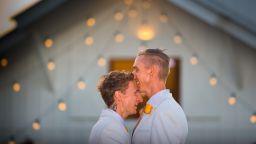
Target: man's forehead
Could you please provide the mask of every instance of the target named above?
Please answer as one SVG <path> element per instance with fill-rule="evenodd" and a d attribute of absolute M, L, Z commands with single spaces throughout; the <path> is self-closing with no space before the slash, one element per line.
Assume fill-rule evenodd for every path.
<path fill-rule="evenodd" d="M 140 64 L 145 60 L 145 56 L 137 56 L 134 62 L 134 64 Z"/>

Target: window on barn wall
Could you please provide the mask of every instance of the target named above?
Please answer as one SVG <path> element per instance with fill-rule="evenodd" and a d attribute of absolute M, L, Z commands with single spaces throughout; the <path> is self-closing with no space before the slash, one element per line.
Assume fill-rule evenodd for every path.
<path fill-rule="evenodd" d="M 167 80 L 166 85 L 167 89 L 170 89 L 175 100 L 179 103 L 180 103 L 180 92 L 179 94 L 180 87 L 179 89 L 180 81 L 180 75 L 179 77 L 180 69 L 180 60 L 176 58 L 173 58 L 175 65 L 171 68 L 170 69 L 170 73 Z M 121 71 L 123 70 L 128 71 L 132 71 L 132 67 L 134 62 L 134 58 L 129 58 L 131 59 L 111 59 L 110 62 L 109 67 L 110 65 L 109 71 L 117 70 Z M 144 102 L 138 106 L 138 111 L 143 107 L 148 99 L 147 97 L 143 97 Z M 130 118 L 138 118 L 139 116 L 139 112 L 136 112 L 138 113 L 129 117 Z"/>

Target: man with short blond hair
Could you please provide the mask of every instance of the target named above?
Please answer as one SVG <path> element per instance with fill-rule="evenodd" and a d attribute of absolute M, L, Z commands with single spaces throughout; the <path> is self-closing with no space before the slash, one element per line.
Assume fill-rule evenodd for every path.
<path fill-rule="evenodd" d="M 135 144 L 184 144 L 188 133 L 188 126 L 186 117 L 184 112 L 180 105 L 176 102 L 169 91 L 165 86 L 166 82 L 169 72 L 169 62 L 170 58 L 162 50 L 158 49 L 146 49 L 146 50 L 139 52 L 135 60 L 133 67 L 133 73 L 137 82 L 140 92 L 144 93 L 149 99 L 145 107 L 144 111 L 133 132 L 132 137 L 132 143 Z"/>

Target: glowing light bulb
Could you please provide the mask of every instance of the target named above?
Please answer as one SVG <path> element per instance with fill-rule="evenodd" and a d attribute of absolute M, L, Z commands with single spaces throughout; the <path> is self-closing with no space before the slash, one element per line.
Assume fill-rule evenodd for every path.
<path fill-rule="evenodd" d="M 54 62 L 52 61 L 54 60 L 49 60 L 49 61 L 47 65 L 48 70 L 53 71 L 54 70 L 56 66 Z"/>
<path fill-rule="evenodd" d="M 98 66 L 102 66 L 100 67 L 105 66 L 106 62 L 105 58 L 101 57 L 100 57 L 97 62 L 98 62 Z"/>
<path fill-rule="evenodd" d="M 118 33 L 115 34 L 115 41 L 118 43 L 120 43 L 124 41 L 125 37 L 123 34 L 118 32 Z"/>
<path fill-rule="evenodd" d="M 86 87 L 86 83 L 81 79 L 80 79 L 77 84 L 77 86 L 80 90 L 84 90 Z"/>
<path fill-rule="evenodd" d="M 214 74 L 210 76 L 212 77 L 209 78 L 209 84 L 212 86 L 216 86 L 217 84 L 217 79 L 215 75 Z"/>
<path fill-rule="evenodd" d="M 47 48 L 51 48 L 53 45 L 53 40 L 51 38 L 47 38 L 44 42 L 44 46 Z"/>
<path fill-rule="evenodd" d="M 84 43 L 89 46 L 93 45 L 94 41 L 94 38 L 91 36 L 89 35 L 85 37 Z"/>
<path fill-rule="evenodd" d="M 96 19 L 92 17 L 91 17 L 87 19 L 86 23 L 88 27 L 93 27 L 96 23 Z"/>
<path fill-rule="evenodd" d="M 20 83 L 16 82 L 14 82 L 12 87 L 13 91 L 17 93 L 21 91 L 21 87 Z"/>
<path fill-rule="evenodd" d="M 2 67 L 6 67 L 8 64 L 8 60 L 6 58 L 2 58 L 1 61 L 1 65 Z"/>
<path fill-rule="evenodd" d="M 15 140 L 11 140 L 7 143 L 10 144 L 16 144 L 16 141 Z"/>
<path fill-rule="evenodd" d="M 197 55 L 193 55 L 190 59 L 190 63 L 193 65 L 199 64 L 198 63 L 198 59 Z"/>
<path fill-rule="evenodd" d="M 236 98 L 235 94 L 232 94 L 228 99 L 228 104 L 231 105 L 235 105 L 236 103 Z"/>
<path fill-rule="evenodd" d="M 182 37 L 180 34 L 176 34 L 173 39 L 175 43 L 179 45 L 180 44 L 183 42 Z"/>
<path fill-rule="evenodd" d="M 139 28 L 137 32 L 137 37 L 141 40 L 148 41 L 153 39 L 155 35 L 155 32 L 152 26 L 148 25 L 147 23 L 143 23 Z"/>
<path fill-rule="evenodd" d="M 117 21 L 119 21 L 123 20 L 124 16 L 122 12 L 118 10 L 117 10 L 114 15 L 114 19 Z"/>
<path fill-rule="evenodd" d="M 63 112 L 66 111 L 67 107 L 66 103 L 64 101 L 60 101 L 58 104 L 58 109 Z"/>
<path fill-rule="evenodd" d="M 124 3 L 128 6 L 132 5 L 133 1 L 134 0 L 124 0 Z"/>
<path fill-rule="evenodd" d="M 168 21 L 168 15 L 166 13 L 162 12 L 160 15 L 160 22 L 165 23 L 169 22 Z"/>
<path fill-rule="evenodd" d="M 12 136 L 8 142 L 8 144 L 16 144 L 16 141 L 14 137 Z"/>
<path fill-rule="evenodd" d="M 128 16 L 132 18 L 136 17 L 137 16 L 137 12 L 135 8 L 130 8 L 128 11 Z"/>
<path fill-rule="evenodd" d="M 250 121 L 252 124 L 256 124 L 256 112 L 250 116 Z"/>
<path fill-rule="evenodd" d="M 41 127 L 40 122 L 39 120 L 35 120 L 32 124 L 32 128 L 37 131 L 38 129 L 39 131 Z"/>
<path fill-rule="evenodd" d="M 142 4 L 143 8 L 148 9 L 152 6 L 151 5 L 150 0 L 143 0 Z"/>

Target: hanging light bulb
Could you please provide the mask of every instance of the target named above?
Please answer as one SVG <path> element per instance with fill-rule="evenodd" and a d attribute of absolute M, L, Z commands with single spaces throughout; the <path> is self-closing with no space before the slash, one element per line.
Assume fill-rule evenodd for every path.
<path fill-rule="evenodd" d="M 150 26 L 145 20 L 139 28 L 137 32 L 137 36 L 140 40 L 147 41 L 152 40 L 154 38 L 155 34 L 155 32 L 152 26 Z"/>
<path fill-rule="evenodd" d="M 236 99 L 237 99 L 235 94 L 234 93 L 232 94 L 231 95 L 228 99 L 228 104 L 231 105 L 235 105 L 236 103 Z"/>
<path fill-rule="evenodd" d="M 98 66 L 104 67 L 102 66 L 105 66 L 106 62 L 106 61 L 104 57 L 99 57 L 98 62 L 97 60 Z"/>
<path fill-rule="evenodd" d="M 117 32 L 114 37 L 115 37 L 115 41 L 118 43 L 120 43 L 124 41 L 125 37 L 122 33 L 118 32 Z"/>
<path fill-rule="evenodd" d="M 96 19 L 92 17 L 91 17 L 87 19 L 86 23 L 88 27 L 93 27 L 96 23 Z"/>
<path fill-rule="evenodd" d="M 125 5 L 129 6 L 132 5 L 133 1 L 134 0 L 124 0 Z"/>
<path fill-rule="evenodd" d="M 209 84 L 212 86 L 216 86 L 217 84 L 217 79 L 215 75 L 216 74 L 212 74 L 210 78 L 209 79 Z"/>
<path fill-rule="evenodd" d="M 128 12 L 128 16 L 131 18 L 133 18 L 137 16 L 137 10 L 133 7 L 129 9 Z"/>
<path fill-rule="evenodd" d="M 54 70 L 56 66 L 53 60 L 49 60 L 47 66 L 48 70 L 53 71 Z"/>
<path fill-rule="evenodd" d="M 194 65 L 198 64 L 198 58 L 196 54 L 192 55 L 192 57 L 190 58 L 190 62 L 193 66 Z"/>
<path fill-rule="evenodd" d="M 256 124 L 256 112 L 254 112 L 250 117 L 250 121 L 252 124 Z"/>
<path fill-rule="evenodd" d="M 164 12 L 163 11 L 160 15 L 160 22 L 165 23 L 169 22 L 168 21 L 168 15 Z"/>
<path fill-rule="evenodd" d="M 44 42 L 44 46 L 47 48 L 51 48 L 53 45 L 53 40 L 50 38 L 46 38 Z"/>
<path fill-rule="evenodd" d="M 63 112 L 66 111 L 67 107 L 66 103 L 64 101 L 60 100 L 58 104 L 58 109 Z"/>
<path fill-rule="evenodd" d="M 123 20 L 124 16 L 122 12 L 119 10 L 117 10 L 114 14 L 114 19 L 117 21 L 119 21 Z"/>
<path fill-rule="evenodd" d="M 182 37 L 180 33 L 176 33 L 173 39 L 176 44 L 181 44 L 183 40 L 182 41 Z"/>
<path fill-rule="evenodd" d="M 152 6 L 151 5 L 150 0 L 143 0 L 142 3 L 143 8 L 148 9 Z"/>
<path fill-rule="evenodd" d="M 8 60 L 6 58 L 2 58 L 1 61 L 1 65 L 2 67 L 6 67 L 8 64 Z"/>
<path fill-rule="evenodd" d="M 10 139 L 8 142 L 8 144 L 16 144 L 16 140 L 15 139 L 12 135 Z"/>
<path fill-rule="evenodd" d="M 94 38 L 92 36 L 88 35 L 87 35 L 84 40 L 84 43 L 88 46 L 89 46 L 93 45 L 94 41 Z"/>
<path fill-rule="evenodd" d="M 83 90 L 86 88 L 86 82 L 85 84 L 84 80 L 80 79 L 79 80 L 77 84 L 78 89 Z"/>
<path fill-rule="evenodd" d="M 40 122 L 37 118 L 32 124 L 32 128 L 37 131 L 38 129 L 39 131 L 41 127 Z"/>
<path fill-rule="evenodd" d="M 21 87 L 20 83 L 16 82 L 14 82 L 12 86 L 13 91 L 17 93 L 21 91 Z"/>

